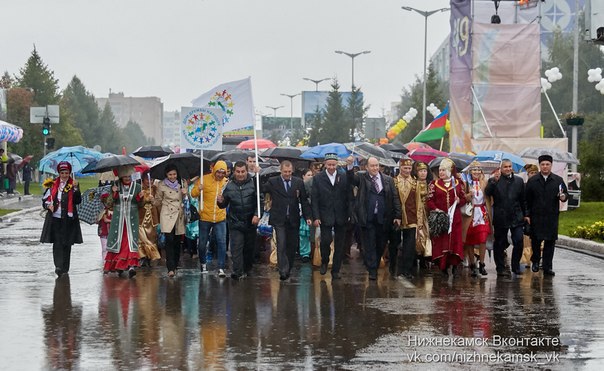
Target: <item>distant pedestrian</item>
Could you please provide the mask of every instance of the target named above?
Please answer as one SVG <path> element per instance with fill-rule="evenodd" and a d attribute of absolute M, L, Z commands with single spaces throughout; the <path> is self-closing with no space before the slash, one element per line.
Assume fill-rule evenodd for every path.
<path fill-rule="evenodd" d="M 83 241 L 76 205 L 80 204 L 81 200 L 81 195 L 77 181 L 71 177 L 71 172 L 72 168 L 70 162 L 62 161 L 57 166 L 58 177 L 44 182 L 45 189 L 42 200 L 44 209 L 47 211 L 41 235 L 40 242 L 45 243 L 53 243 L 53 257 L 55 268 L 55 272 L 59 277 L 64 274 L 68 273 L 70 269 L 70 263 L 71 249 L 73 244 L 81 244 Z"/>
<path fill-rule="evenodd" d="M 30 183 L 32 180 L 32 174 L 33 170 L 28 161 L 23 167 L 22 170 L 22 178 L 24 186 L 24 195 L 29 195 L 31 194 L 29 189 L 30 187 Z"/>
<path fill-rule="evenodd" d="M 113 200 L 109 193 L 105 193 L 101 195 L 101 200 L 104 206 L 104 210 L 99 217 L 98 224 L 98 234 L 100 239 L 102 251 L 102 261 L 104 262 L 106 258 L 107 252 L 107 240 L 109 233 L 109 229 L 111 221 L 113 214 Z"/>
<path fill-rule="evenodd" d="M 553 260 L 555 245 L 558 235 L 559 210 L 560 202 L 567 202 L 568 198 L 568 191 L 563 179 L 551 171 L 553 159 L 548 155 L 543 155 L 538 158 L 540 172 L 528 180 L 526 186 L 527 221 L 530 225 L 532 249 L 532 272 L 539 272 L 539 263 L 541 259 L 541 244 L 543 241 L 543 275 L 554 276 L 553 265 Z"/>

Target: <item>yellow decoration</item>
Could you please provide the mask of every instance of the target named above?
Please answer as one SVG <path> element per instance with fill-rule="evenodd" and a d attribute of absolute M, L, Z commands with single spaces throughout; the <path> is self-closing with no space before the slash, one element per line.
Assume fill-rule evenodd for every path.
<path fill-rule="evenodd" d="M 445 127 L 446 132 L 450 132 L 451 124 L 450 126 L 450 122 L 447 118 L 446 122 Z"/>
<path fill-rule="evenodd" d="M 396 125 L 398 127 L 402 130 L 404 130 L 407 126 L 407 122 L 405 120 L 401 119 L 399 119 Z"/>
<path fill-rule="evenodd" d="M 48 188 L 52 187 L 53 183 L 54 183 L 54 179 L 52 178 L 48 178 L 44 180 L 43 184 L 42 184 L 44 188 Z"/>

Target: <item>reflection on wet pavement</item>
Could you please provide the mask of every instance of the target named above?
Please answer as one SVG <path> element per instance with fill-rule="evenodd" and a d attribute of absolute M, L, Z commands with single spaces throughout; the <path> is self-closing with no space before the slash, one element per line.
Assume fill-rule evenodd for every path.
<path fill-rule="evenodd" d="M 600 260 L 558 249 L 555 258 L 557 276 L 552 279 L 530 273 L 514 278 L 496 278 L 491 262 L 487 279 L 473 279 L 464 271 L 460 277 L 446 279 L 437 274 L 406 280 L 393 280 L 382 270 L 377 282 L 368 281 L 360 260 L 354 259 L 343 267 L 342 280 L 332 282 L 329 275 L 322 276 L 309 265 L 298 264 L 290 281 L 280 282 L 277 273 L 269 266 L 257 266 L 250 278 L 240 281 L 199 274 L 195 262 L 185 259 L 176 279 L 168 279 L 164 268 L 142 269 L 134 280 L 101 274 L 100 247 L 95 227 L 82 225 L 86 244 L 73 247 L 71 275 L 54 279 L 51 246 L 36 244 L 42 221 L 35 212 L 20 219 L 0 226 L 0 316 L 5 319 L 0 349 L 5 363 L 15 369 L 206 369 L 210 368 L 271 369 L 327 368 L 348 369 L 425 369 L 442 368 L 467 369 L 537 367 L 556 369 L 597 369 L 604 361 L 604 295 Z"/>

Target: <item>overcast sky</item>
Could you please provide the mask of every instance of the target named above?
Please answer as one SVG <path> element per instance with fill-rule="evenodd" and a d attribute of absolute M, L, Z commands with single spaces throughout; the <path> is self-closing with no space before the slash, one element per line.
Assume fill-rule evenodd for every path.
<path fill-rule="evenodd" d="M 343 90 L 349 90 L 351 82 L 351 58 L 333 53 L 339 50 L 354 53 L 369 49 L 372 53 L 355 58 L 355 84 L 363 89 L 366 103 L 371 105 L 370 117 L 382 116 L 382 109 L 389 110 L 391 102 L 398 100 L 402 89 L 410 84 L 422 73 L 424 38 L 424 17 L 416 13 L 402 10 L 400 6 L 412 6 L 426 11 L 450 6 L 447 0 L 97 0 L 13 0 L 2 2 L 2 35 L 0 39 L 0 69 L 16 74 L 26 61 L 35 45 L 40 55 L 59 80 L 60 88 L 64 88 L 75 73 L 96 97 L 106 97 L 109 91 L 122 92 L 127 96 L 159 96 L 166 110 L 175 110 L 190 104 L 191 100 L 218 84 L 251 76 L 256 110 L 270 115 L 274 112 L 264 106 L 286 106 L 278 111 L 278 116 L 289 116 L 290 100 L 279 93 L 295 94 L 303 90 L 315 90 L 314 83 L 302 80 L 303 76 L 315 79 L 337 77 Z M 428 18 L 428 59 L 449 34 L 449 12 L 434 14 Z M 294 116 L 300 114 L 300 97 L 294 98 Z M 320 84 L 321 90 L 328 90 L 327 82 Z"/>

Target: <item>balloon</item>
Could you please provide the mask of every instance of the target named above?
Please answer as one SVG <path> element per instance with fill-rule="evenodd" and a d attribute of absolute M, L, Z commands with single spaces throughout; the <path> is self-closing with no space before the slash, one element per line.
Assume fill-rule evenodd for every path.
<path fill-rule="evenodd" d="M 450 132 L 450 126 L 451 128 L 450 122 L 447 118 L 446 122 L 445 127 L 446 132 Z"/>

